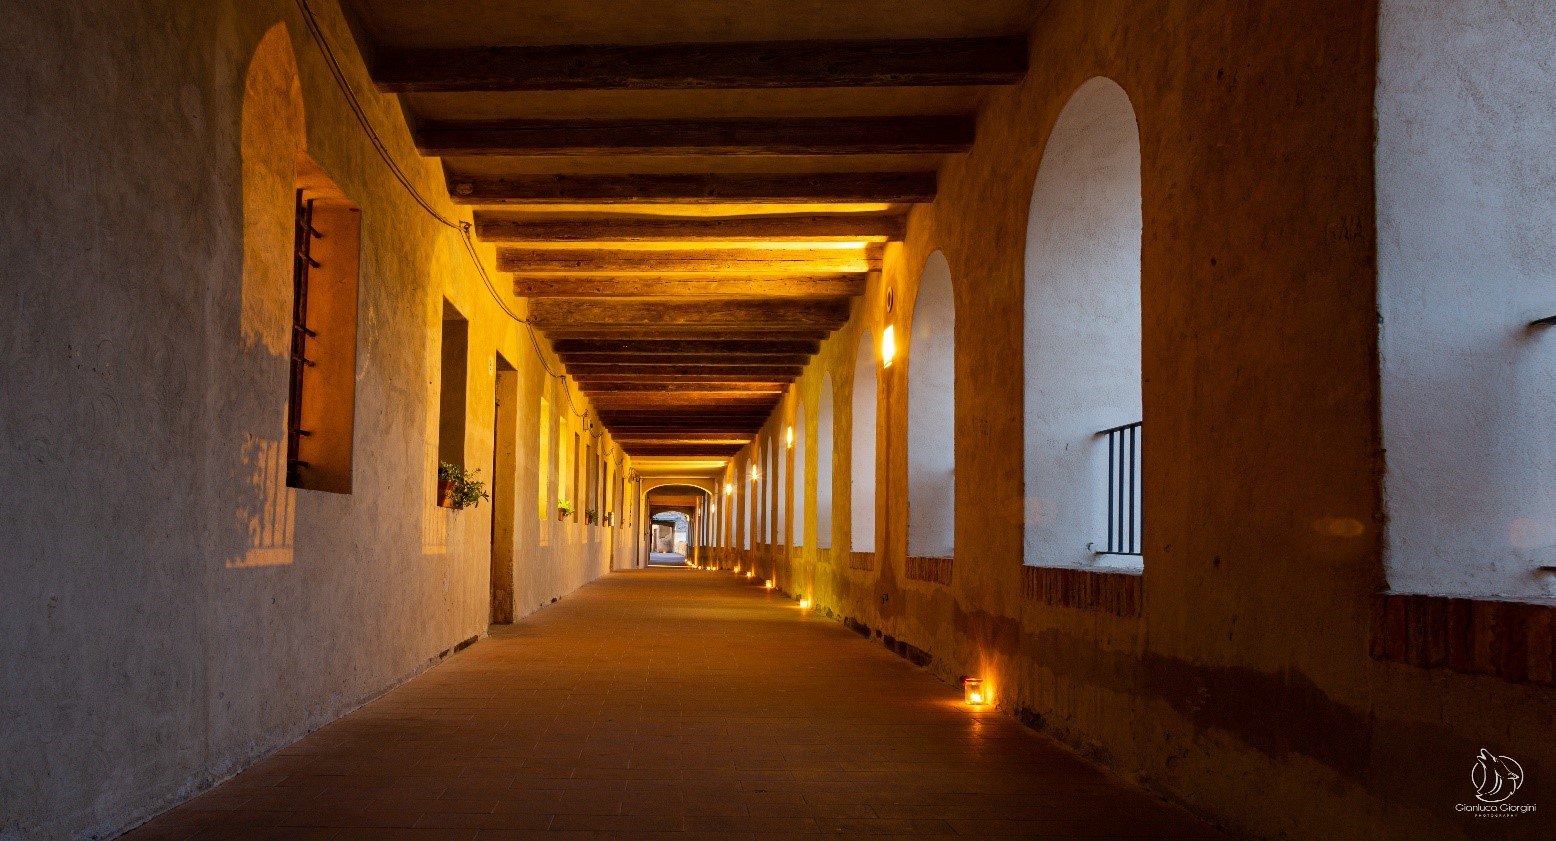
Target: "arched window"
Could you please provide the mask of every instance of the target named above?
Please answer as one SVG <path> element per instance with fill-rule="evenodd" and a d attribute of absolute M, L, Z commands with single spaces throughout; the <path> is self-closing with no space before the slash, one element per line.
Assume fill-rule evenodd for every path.
<path fill-rule="evenodd" d="M 745 550 L 751 550 L 752 542 L 754 503 L 747 501 L 752 498 L 754 489 L 748 478 L 748 463 L 744 463 L 736 473 L 734 480 L 734 484 L 736 488 L 736 503 L 739 507 L 739 526 L 740 533 L 739 546 Z"/>
<path fill-rule="evenodd" d="M 852 442 L 850 460 L 851 491 L 850 498 L 851 524 L 851 552 L 873 552 L 875 548 L 876 500 L 875 496 L 877 395 L 875 351 L 871 332 L 865 330 L 856 349 L 852 394 L 851 415 Z"/>
<path fill-rule="evenodd" d="M 955 368 L 954 303 L 950 270 L 944 255 L 937 250 L 929 257 L 919 283 L 913 308 L 911 339 L 905 360 L 908 367 L 908 482 L 909 504 L 908 555 L 919 557 L 952 557 L 954 552 L 955 472 Z"/>
<path fill-rule="evenodd" d="M 1142 213 L 1139 132 L 1128 95 L 1115 83 L 1099 76 L 1081 86 L 1063 109 L 1048 139 L 1032 194 L 1025 255 L 1024 340 L 1025 561 L 1030 564 L 1087 565 L 1138 570 L 1142 563 L 1143 501 L 1141 493 L 1141 269 Z"/>
<path fill-rule="evenodd" d="M 752 479 L 751 468 L 759 469 L 760 461 L 760 449 L 751 456 L 753 460 L 749 462 L 746 476 L 742 477 L 742 485 L 746 488 L 747 508 L 747 523 L 745 549 L 750 550 L 760 542 L 760 531 L 761 523 L 759 501 L 760 491 L 759 482 Z"/>
<path fill-rule="evenodd" d="M 1384 557 L 1388 586 L 1393 591 L 1477 597 L 1546 598 L 1556 594 L 1556 440 L 1550 416 L 1556 401 L 1556 325 L 1534 323 L 1556 315 L 1556 226 L 1556 159 L 1551 153 L 1556 130 L 1556 33 L 1549 0 L 1444 3 L 1445 11 L 1423 14 L 1423 3 L 1382 0 L 1380 14 L 1376 107 L 1376 226 L 1385 518 Z M 1314 525 L 1325 536 L 1360 539 L 1372 527 L 1366 515 L 1336 510 Z M 1370 233 L 1362 220 L 1333 220 L 1327 233 L 1332 240 L 1362 238 Z"/>
<path fill-rule="evenodd" d="M 784 481 L 785 465 L 789 451 L 784 432 L 786 428 L 780 427 L 774 443 L 771 473 L 776 512 L 772 531 L 773 537 L 772 542 L 777 545 L 788 545 L 787 524 L 787 499 L 790 491 Z"/>
<path fill-rule="evenodd" d="M 820 389 L 818 412 L 816 454 L 816 494 L 815 517 L 817 538 L 816 544 L 819 549 L 830 549 L 832 545 L 834 513 L 834 460 L 835 456 L 834 427 L 834 383 L 828 371 L 823 377 Z"/>
<path fill-rule="evenodd" d="M 807 458 L 805 405 L 803 401 L 796 401 L 794 416 L 794 438 L 792 475 L 793 509 L 792 542 L 795 547 L 804 546 L 807 502 L 806 478 L 808 474 Z"/>

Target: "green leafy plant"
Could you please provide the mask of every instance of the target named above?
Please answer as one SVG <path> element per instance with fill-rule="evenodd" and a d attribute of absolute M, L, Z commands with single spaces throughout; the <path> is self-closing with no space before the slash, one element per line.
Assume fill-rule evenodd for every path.
<path fill-rule="evenodd" d="M 460 466 L 443 461 L 439 466 L 439 483 L 451 483 L 449 496 L 450 506 L 456 510 L 479 505 L 480 500 L 491 498 L 485 490 L 485 484 L 476 478 L 480 469 L 467 470 Z"/>
<path fill-rule="evenodd" d="M 574 515 L 576 510 L 572 503 L 567 500 L 563 499 L 558 501 L 557 508 L 559 519 L 570 517 Z"/>
<path fill-rule="evenodd" d="M 598 523 L 598 512 L 594 509 L 588 509 L 585 513 L 585 519 L 586 523 L 592 525 Z"/>

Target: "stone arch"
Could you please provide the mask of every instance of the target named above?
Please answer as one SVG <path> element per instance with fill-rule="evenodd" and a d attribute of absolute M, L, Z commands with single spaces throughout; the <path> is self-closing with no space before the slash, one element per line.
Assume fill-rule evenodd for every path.
<path fill-rule="evenodd" d="M 1109 522 L 1108 439 L 1098 431 L 1141 421 L 1141 250 L 1143 223 L 1139 130 L 1134 110 L 1125 91 L 1108 78 L 1096 77 L 1081 85 L 1065 106 L 1050 133 L 1032 192 L 1025 253 L 1024 332 L 1024 463 L 1026 503 L 1023 559 L 1030 564 L 1139 568 L 1141 557 L 1100 553 Z M 1120 459 L 1138 465 L 1137 455 Z"/>
<path fill-rule="evenodd" d="M 824 372 L 819 393 L 815 456 L 816 460 L 815 479 L 816 493 L 815 513 L 816 531 L 816 546 L 820 549 L 831 549 L 833 540 L 835 443 L 834 437 L 835 407 L 834 383 L 830 372 Z"/>
<path fill-rule="evenodd" d="M 791 470 L 792 502 L 792 545 L 799 547 L 805 545 L 805 531 L 808 507 L 807 478 L 810 473 L 807 458 L 813 448 L 807 446 L 807 437 L 806 406 L 803 400 L 796 400 L 794 412 L 794 446 L 792 454 L 793 466 Z"/>
<path fill-rule="evenodd" d="M 908 555 L 922 557 L 951 557 L 954 553 L 955 488 L 955 308 L 950 267 L 941 251 L 935 251 L 927 260 L 918 285 L 912 311 L 911 337 L 906 358 L 908 384 L 908 492 L 909 500 Z"/>
<path fill-rule="evenodd" d="M 851 400 L 850 493 L 851 552 L 875 552 L 876 510 L 876 448 L 877 384 L 875 350 L 871 331 L 863 331 L 856 349 Z"/>

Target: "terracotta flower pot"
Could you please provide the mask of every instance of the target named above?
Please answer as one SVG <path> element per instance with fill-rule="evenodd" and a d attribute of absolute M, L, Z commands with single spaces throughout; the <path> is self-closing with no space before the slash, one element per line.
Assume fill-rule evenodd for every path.
<path fill-rule="evenodd" d="M 453 508 L 453 497 L 454 480 L 438 480 L 438 504 L 440 507 Z"/>

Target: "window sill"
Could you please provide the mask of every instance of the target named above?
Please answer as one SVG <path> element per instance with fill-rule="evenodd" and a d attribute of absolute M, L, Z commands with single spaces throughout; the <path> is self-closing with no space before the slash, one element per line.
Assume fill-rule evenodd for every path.
<path fill-rule="evenodd" d="M 954 561 L 953 557 L 915 557 L 911 556 L 906 558 L 905 567 L 905 577 L 910 580 L 939 584 L 949 586 L 952 580 Z"/>
<path fill-rule="evenodd" d="M 1143 575 L 1141 571 L 1105 568 L 1024 566 L 1022 572 L 1022 598 L 1050 605 L 1105 613 L 1135 619 L 1141 615 L 1143 604 Z"/>
<path fill-rule="evenodd" d="M 1370 653 L 1375 660 L 1402 663 L 1423 668 L 1440 668 L 1459 673 L 1495 676 L 1518 684 L 1556 685 L 1556 601 L 1519 601 L 1391 593 L 1380 593 L 1373 599 Z"/>

